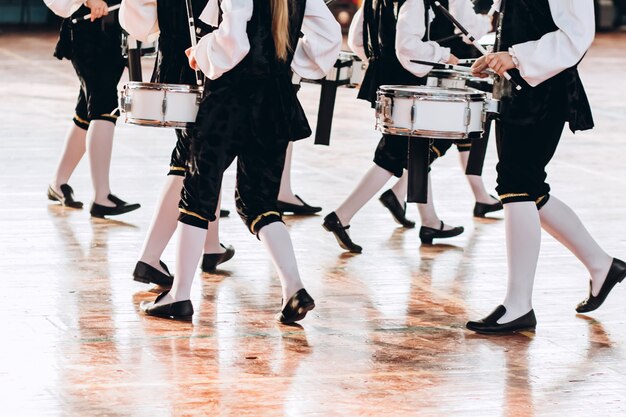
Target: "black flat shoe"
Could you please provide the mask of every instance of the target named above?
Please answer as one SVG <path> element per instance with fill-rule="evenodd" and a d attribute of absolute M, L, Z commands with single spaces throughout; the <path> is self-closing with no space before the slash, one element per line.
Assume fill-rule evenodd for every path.
<path fill-rule="evenodd" d="M 62 194 L 59 194 L 49 185 L 47 193 L 48 199 L 52 201 L 56 201 L 60 202 L 62 206 L 79 209 L 83 207 L 83 203 L 78 201 L 74 201 L 73 190 L 68 184 L 61 184 L 60 189 Z"/>
<path fill-rule="evenodd" d="M 226 251 L 222 253 L 212 254 L 204 254 L 202 259 L 201 268 L 202 272 L 210 272 L 215 271 L 216 267 L 221 264 L 226 262 L 231 259 L 232 259 L 235 253 L 235 249 L 231 246 L 225 246 L 220 243 L 220 244 Z"/>
<path fill-rule="evenodd" d="M 169 290 L 160 294 L 154 301 L 150 302 L 145 301 L 140 304 L 140 308 L 146 315 L 178 320 L 190 321 L 194 312 L 192 304 L 190 300 L 181 301 L 168 304 L 155 306 L 159 301 L 169 293 Z"/>
<path fill-rule="evenodd" d="M 222 218 L 229 217 L 230 213 L 230 210 L 220 209 L 220 216 L 218 217 Z"/>
<path fill-rule="evenodd" d="M 406 218 L 406 204 L 401 204 L 391 189 L 389 189 L 382 194 L 379 198 L 379 200 L 391 213 L 395 221 L 399 224 L 406 228 L 414 228 L 416 223 Z"/>
<path fill-rule="evenodd" d="M 433 239 L 449 238 L 457 236 L 464 232 L 464 228 L 460 226 L 459 227 L 455 227 L 449 230 L 443 230 L 445 222 L 441 221 L 440 229 L 438 229 L 422 226 L 420 229 L 419 236 L 422 243 L 427 244 L 432 244 Z"/>
<path fill-rule="evenodd" d="M 171 287 L 173 282 L 173 277 L 165 264 L 161 261 L 159 261 L 160 265 L 167 273 L 167 274 L 162 273 L 161 271 L 142 261 L 138 261 L 133 272 L 133 279 L 136 281 L 148 284 L 153 283 L 165 287 Z"/>
<path fill-rule="evenodd" d="M 362 253 L 362 247 L 354 243 L 346 232 L 351 226 L 344 226 L 340 221 L 335 212 L 330 212 L 324 219 L 323 225 L 324 229 L 332 233 L 336 239 L 340 247 L 353 253 Z"/>
<path fill-rule="evenodd" d="M 597 296 L 592 296 L 591 281 L 590 284 L 589 297 L 577 305 L 576 310 L 579 313 L 584 313 L 593 311 L 600 307 L 616 284 L 622 282 L 626 276 L 626 263 L 618 259 L 614 258 L 606 278 Z"/>
<path fill-rule="evenodd" d="M 278 210 L 282 213 L 291 213 L 295 215 L 311 215 L 320 212 L 322 208 L 309 205 L 297 195 L 294 196 L 303 204 L 299 205 L 280 201 L 277 201 L 277 206 Z"/>
<path fill-rule="evenodd" d="M 91 207 L 90 211 L 91 217 L 103 218 L 106 216 L 110 216 L 119 215 L 133 211 L 141 207 L 139 203 L 132 204 L 126 203 L 126 202 L 111 194 L 108 195 L 108 200 L 114 203 L 116 206 L 110 207 L 98 204 L 94 202 Z"/>
<path fill-rule="evenodd" d="M 290 324 L 304 319 L 307 313 L 315 308 L 315 302 L 304 288 L 294 294 L 289 300 L 281 312 L 276 314 L 276 320 L 281 323 L 286 324 Z"/>
<path fill-rule="evenodd" d="M 535 315 L 532 309 L 524 315 L 510 322 L 499 324 L 496 322 L 506 314 L 506 309 L 503 305 L 499 305 L 490 315 L 478 321 L 468 321 L 465 328 L 478 333 L 491 335 L 506 334 L 522 331 L 534 331 L 537 323 Z"/>
<path fill-rule="evenodd" d="M 491 204 L 482 203 L 476 202 L 473 212 L 473 217 L 483 218 L 487 214 L 493 212 L 499 211 L 503 209 L 503 204 L 499 200 L 497 203 Z M 492 195 L 491 197 L 495 199 Z"/>

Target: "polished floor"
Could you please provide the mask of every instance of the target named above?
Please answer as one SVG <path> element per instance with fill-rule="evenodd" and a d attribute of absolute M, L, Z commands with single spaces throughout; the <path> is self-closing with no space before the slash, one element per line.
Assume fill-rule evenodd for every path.
<path fill-rule="evenodd" d="M 345 255 L 321 226 L 322 216 L 288 219 L 303 278 L 318 307 L 297 327 L 279 326 L 272 321 L 281 299 L 278 279 L 260 243 L 248 233 L 234 213 L 222 223 L 222 241 L 236 246 L 236 256 L 215 274 L 197 275 L 192 300 L 198 312 L 189 325 L 139 315 L 138 302 L 154 297 L 150 287 L 133 281 L 130 276 L 166 173 L 174 137 L 172 131 L 119 124 L 112 168 L 113 192 L 144 207 L 115 220 L 91 220 L 87 210 L 64 209 L 47 201 L 45 192 L 70 121 L 78 86 L 70 63 L 52 58 L 55 33 L 0 34 L 0 235 L 0 276 L 4 287 L 0 328 L 0 414 L 8 416 L 460 416 L 626 416 L 626 285 L 620 286 L 601 309 L 589 316 L 575 314 L 574 305 L 586 296 L 588 279 L 584 267 L 558 243 L 545 235 L 536 281 L 535 308 L 539 322 L 536 334 L 489 338 L 466 332 L 464 322 L 490 312 L 504 297 L 506 264 L 502 215 L 486 220 L 471 219 L 473 202 L 454 150 L 433 169 L 437 209 L 448 223 L 465 226 L 466 233 L 443 244 L 420 247 L 417 230 L 400 229 L 375 199 L 352 222 L 352 237 L 365 248 L 362 255 Z M 554 194 L 570 203 L 605 248 L 616 256 L 626 258 L 626 76 L 626 33 L 599 36 L 580 69 L 595 111 L 597 129 L 574 135 L 567 131 L 549 171 Z M 369 166 L 377 138 L 370 108 L 355 100 L 356 90 L 342 89 L 339 93 L 331 147 L 316 147 L 309 140 L 295 145 L 294 188 L 307 201 L 323 205 L 325 214 L 338 205 Z M 87 163 L 83 161 L 71 182 L 78 198 L 89 203 L 91 189 Z M 314 126 L 319 87 L 305 84 L 300 96 Z M 494 188 L 495 149 L 491 143 L 484 177 L 489 189 Z M 234 172 L 227 172 L 223 205 L 233 211 Z M 173 265 L 173 244 L 163 258 Z M 412 205 L 409 216 L 418 217 Z"/>

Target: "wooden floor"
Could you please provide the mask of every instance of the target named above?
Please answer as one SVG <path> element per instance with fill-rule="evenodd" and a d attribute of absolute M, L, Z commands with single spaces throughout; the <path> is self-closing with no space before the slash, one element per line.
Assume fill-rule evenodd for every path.
<path fill-rule="evenodd" d="M 304 281 L 318 306 L 298 327 L 283 327 L 272 322 L 280 301 L 279 281 L 261 245 L 233 214 L 222 223 L 222 241 L 236 246 L 237 256 L 214 275 L 199 275 L 191 292 L 197 312 L 191 325 L 150 318 L 138 314 L 138 302 L 155 297 L 148 287 L 130 278 L 161 187 L 175 137 L 171 131 L 119 125 L 113 160 L 112 190 L 122 198 L 142 202 L 142 209 L 112 221 L 90 219 L 87 210 L 66 210 L 48 202 L 45 193 L 69 123 L 79 86 L 69 62 L 52 58 L 55 33 L 0 34 L 0 190 L 0 276 L 4 285 L 3 316 L 0 322 L 0 415 L 11 416 L 159 416 L 180 415 L 237 416 L 626 416 L 626 285 L 619 286 L 603 308 L 589 316 L 575 315 L 574 306 L 586 296 L 588 279 L 585 269 L 573 256 L 548 236 L 544 237 L 534 300 L 539 323 L 537 333 L 493 338 L 472 335 L 462 327 L 467 319 L 482 317 L 501 301 L 505 292 L 506 264 L 502 215 L 488 220 L 471 219 L 473 203 L 454 150 L 433 169 L 437 208 L 447 222 L 467 228 L 465 234 L 434 247 L 419 245 L 417 229 L 401 230 L 377 201 L 373 201 L 352 221 L 352 237 L 365 248 L 362 255 L 345 255 L 321 226 L 322 216 L 288 219 Z M 554 194 L 570 203 L 603 246 L 614 256 L 626 257 L 626 76 L 626 33 L 599 36 L 580 69 L 595 111 L 597 129 L 575 135 L 567 132 L 549 172 Z M 323 204 L 326 214 L 338 205 L 370 165 L 377 138 L 369 106 L 355 100 L 356 90 L 341 89 L 331 148 L 315 147 L 309 140 L 295 146 L 294 175 L 295 190 L 309 202 Z M 77 196 L 88 204 L 91 191 L 87 165 L 84 161 L 71 181 Z M 306 84 L 300 96 L 314 126 L 319 87 Z M 495 151 L 491 145 L 484 179 L 491 190 L 495 185 Z M 229 171 L 225 180 L 224 206 L 232 210 L 234 174 Z M 163 259 L 173 265 L 173 248 L 169 247 Z M 417 219 L 417 209 L 410 207 L 410 216 Z"/>

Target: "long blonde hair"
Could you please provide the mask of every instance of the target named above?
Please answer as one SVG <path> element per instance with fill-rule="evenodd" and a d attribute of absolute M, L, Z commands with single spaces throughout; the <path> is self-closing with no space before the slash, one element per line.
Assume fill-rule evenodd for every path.
<path fill-rule="evenodd" d="M 271 0 L 272 22 L 272 31 L 276 52 L 276 57 L 281 61 L 286 61 L 288 54 L 288 52 L 292 50 L 292 46 L 290 45 L 289 32 L 289 0 Z"/>

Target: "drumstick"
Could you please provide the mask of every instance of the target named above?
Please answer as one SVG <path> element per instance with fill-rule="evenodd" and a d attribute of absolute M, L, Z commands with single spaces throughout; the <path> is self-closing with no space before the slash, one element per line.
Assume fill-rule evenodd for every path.
<path fill-rule="evenodd" d="M 478 42 L 458 21 L 449 12 L 438 0 L 435 0 L 433 3 L 444 15 L 447 19 L 451 21 L 472 43 L 484 56 L 488 55 L 488 51 L 481 45 Z M 516 90 L 520 91 L 522 88 L 511 76 L 508 72 L 504 72 L 504 77 L 513 85 Z"/>
<path fill-rule="evenodd" d="M 193 14 L 193 10 L 191 0 L 186 0 L 185 2 L 187 11 L 187 15 L 188 19 L 190 36 L 191 40 L 191 47 L 195 50 L 197 43 L 195 25 Z M 203 81 L 200 71 L 195 70 L 196 81 L 198 86 L 203 86 Z"/>
<path fill-rule="evenodd" d="M 88 14 L 84 16 L 79 18 L 75 18 L 70 21 L 74 24 L 91 19 L 91 14 Z M 121 6 L 121 4 L 117 4 L 108 8 L 108 12 L 114 11 L 120 8 Z"/>
<path fill-rule="evenodd" d="M 431 66 L 436 69 L 440 69 L 453 70 L 461 72 L 471 72 L 471 68 L 462 66 L 443 63 L 439 63 L 427 61 L 419 60 L 410 60 L 410 62 L 428 66 Z"/>

